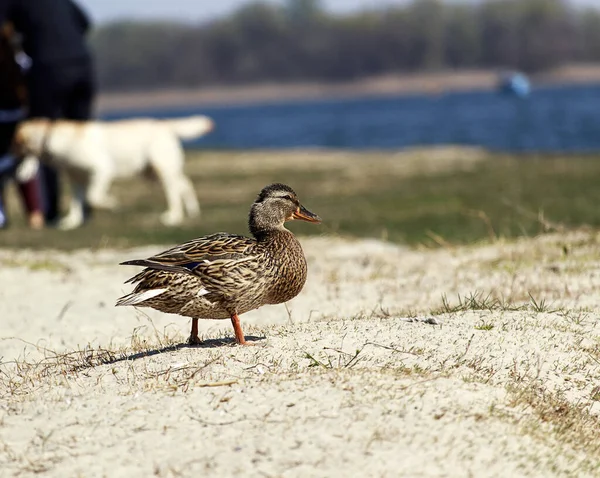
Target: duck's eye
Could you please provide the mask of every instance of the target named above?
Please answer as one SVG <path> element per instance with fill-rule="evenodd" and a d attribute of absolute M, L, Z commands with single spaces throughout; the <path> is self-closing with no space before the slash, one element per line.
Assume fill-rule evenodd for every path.
<path fill-rule="evenodd" d="M 294 198 L 293 198 L 289 195 L 285 195 L 287 196 L 283 196 L 283 200 L 284 199 L 291 201 L 291 202 L 295 202 Z"/>

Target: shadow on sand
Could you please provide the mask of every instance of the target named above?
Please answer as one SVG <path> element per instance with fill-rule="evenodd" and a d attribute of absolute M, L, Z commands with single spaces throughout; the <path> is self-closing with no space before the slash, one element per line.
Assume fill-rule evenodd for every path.
<path fill-rule="evenodd" d="M 144 351 L 117 357 L 106 358 L 97 365 L 109 365 L 124 361 L 132 361 L 164 353 L 173 352 L 182 349 L 191 348 L 189 349 L 204 348 L 219 348 L 219 347 L 236 345 L 234 338 L 223 338 L 221 339 L 208 339 L 203 341 L 199 344 L 194 344 L 182 343 Z M 254 345 L 256 343 L 266 339 L 266 337 L 246 336 L 246 340 Z"/>

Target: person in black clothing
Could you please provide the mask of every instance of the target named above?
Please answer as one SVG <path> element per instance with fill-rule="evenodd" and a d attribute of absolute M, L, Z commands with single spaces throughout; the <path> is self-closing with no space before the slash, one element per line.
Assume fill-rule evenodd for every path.
<path fill-rule="evenodd" d="M 90 27 L 90 21 L 83 11 L 71 0 L 0 0 L 0 24 L 6 20 L 12 21 L 16 31 L 22 35 L 22 46 L 24 51 L 33 61 L 27 76 L 27 84 L 29 99 L 29 118 L 42 117 L 53 119 L 87 120 L 91 118 L 95 88 L 94 74 L 91 55 L 86 43 L 86 34 Z M 40 170 L 44 201 L 45 217 L 48 222 L 54 222 L 58 219 L 59 209 L 59 190 L 58 175 L 55 169 L 43 163 Z"/>
<path fill-rule="evenodd" d="M 25 209 L 27 213 L 30 227 L 40 230 L 44 225 L 44 220 L 39 182 L 35 172 L 26 179 L 16 172 L 18 165 L 16 159 L 10 152 L 18 122 L 25 118 L 27 95 L 24 76 L 25 69 L 18 61 L 19 54 L 15 45 L 12 25 L 6 24 L 0 26 L 0 229 L 7 228 L 8 221 L 3 204 L 3 195 L 4 183 L 9 179 L 17 179 L 17 176 L 21 176 L 16 182 Z"/>

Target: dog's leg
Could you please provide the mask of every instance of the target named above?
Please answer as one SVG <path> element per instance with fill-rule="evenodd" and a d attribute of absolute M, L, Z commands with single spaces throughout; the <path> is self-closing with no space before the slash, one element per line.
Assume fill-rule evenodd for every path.
<path fill-rule="evenodd" d="M 100 170 L 102 171 L 94 171 L 90 178 L 89 185 L 86 196 L 88 203 L 92 208 L 114 210 L 118 204 L 116 199 L 108 194 L 108 190 L 113 178 L 112 174 L 108 171 Z"/>
<path fill-rule="evenodd" d="M 200 215 L 200 207 L 193 184 L 188 177 L 184 175 L 181 179 L 181 191 L 183 204 L 187 214 L 190 217 L 195 217 Z"/>
<path fill-rule="evenodd" d="M 77 228 L 83 224 L 84 220 L 85 190 L 85 185 L 79 182 L 71 180 L 71 184 L 72 196 L 68 213 L 58 223 L 58 228 L 62 230 L 69 230 Z"/>
<path fill-rule="evenodd" d="M 183 190 L 183 185 L 181 179 L 183 175 L 184 154 L 177 138 L 169 131 L 163 131 L 157 134 L 152 144 L 149 146 L 147 154 L 148 165 L 151 167 L 161 183 L 167 200 L 167 209 L 160 217 L 162 224 L 169 226 L 176 225 L 182 223 L 184 219 Z"/>
<path fill-rule="evenodd" d="M 167 200 L 168 208 L 160 217 L 162 223 L 167 226 L 177 225 L 183 222 L 184 217 L 182 204 L 180 187 L 176 181 L 174 184 L 168 184 L 163 183 Z"/>
<path fill-rule="evenodd" d="M 167 226 L 177 225 L 183 222 L 184 217 L 182 199 L 182 188 L 179 176 L 172 171 L 166 171 L 163 169 L 154 168 L 160 180 L 164 190 L 167 202 L 167 209 L 160 217 L 161 222 Z"/>

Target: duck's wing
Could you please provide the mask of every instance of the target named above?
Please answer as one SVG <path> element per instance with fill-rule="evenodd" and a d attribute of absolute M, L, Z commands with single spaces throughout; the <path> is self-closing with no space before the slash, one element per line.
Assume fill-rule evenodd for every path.
<path fill-rule="evenodd" d="M 256 239 L 225 233 L 217 233 L 196 239 L 187 242 L 149 258 L 149 260 L 165 264 L 180 265 L 186 265 L 192 263 L 199 263 L 221 259 L 225 260 L 230 259 L 240 259 L 252 254 L 256 244 Z"/>
<path fill-rule="evenodd" d="M 189 241 L 146 259 L 126 261 L 121 265 L 134 265 L 179 274 L 190 274 L 203 277 L 205 274 L 218 273 L 220 268 L 222 274 L 239 263 L 240 265 L 255 257 L 256 240 L 243 236 L 221 233 L 217 233 Z M 133 283 L 137 282 L 145 275 L 141 273 L 126 281 Z"/>
<path fill-rule="evenodd" d="M 259 254 L 251 254 L 243 257 L 229 258 L 203 262 L 193 269 L 192 273 L 198 278 L 206 289 L 211 292 L 226 298 L 239 295 L 243 290 L 260 288 L 262 278 L 264 274 L 264 264 Z"/>
<path fill-rule="evenodd" d="M 259 249 L 255 240 L 241 236 L 235 236 L 228 234 L 213 234 L 213 235 L 193 240 L 146 259 L 129 261 L 122 264 L 142 266 L 146 268 L 126 282 L 137 283 L 134 293 L 121 299 L 116 305 L 128 305 L 139 302 L 138 297 L 146 299 L 148 294 L 160 294 L 169 289 L 171 285 L 185 279 L 181 276 L 193 276 L 192 282 L 187 282 L 189 290 L 198 289 L 195 293 L 198 297 L 202 296 L 210 302 L 219 302 L 230 304 L 248 299 L 249 294 L 253 298 L 259 295 L 264 283 L 265 264 L 263 255 Z"/>

